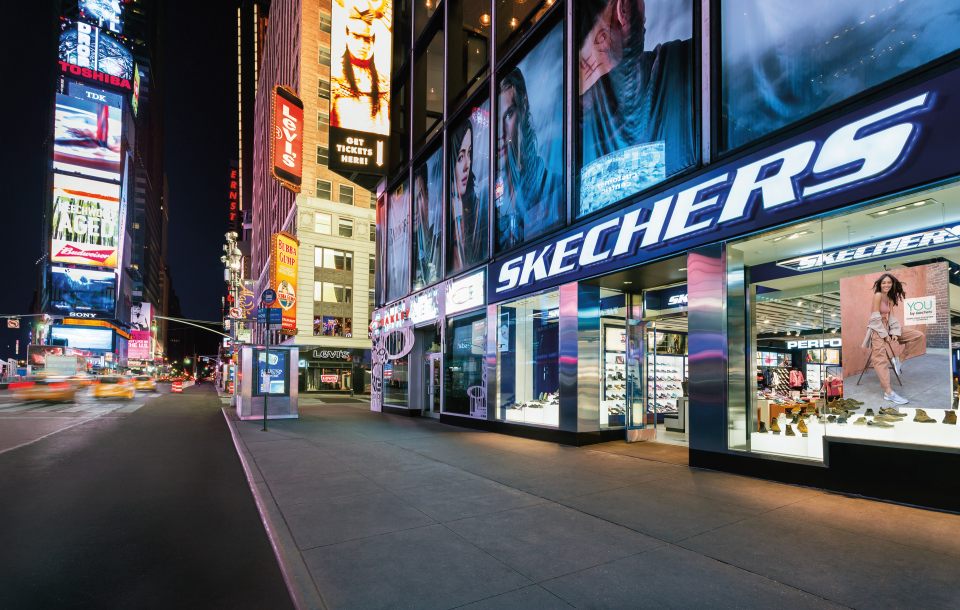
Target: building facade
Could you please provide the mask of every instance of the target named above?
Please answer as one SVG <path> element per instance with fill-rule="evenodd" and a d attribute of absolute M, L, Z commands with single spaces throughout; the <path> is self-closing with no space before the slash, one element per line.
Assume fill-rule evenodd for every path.
<path fill-rule="evenodd" d="M 250 176 L 250 218 L 250 267 L 256 296 L 269 286 L 271 235 L 283 231 L 299 239 L 296 310 L 297 334 L 292 336 L 273 334 L 270 342 L 301 346 L 300 392 L 323 391 L 370 392 L 370 341 L 366 329 L 371 319 L 375 238 L 376 181 L 329 170 L 331 4 L 329 0 L 275 0 L 271 4 L 257 83 L 251 169 L 243 175 Z M 270 175 L 271 98 L 277 85 L 292 87 L 303 103 L 303 168 L 301 193 L 293 194 Z M 261 329 L 253 336 L 261 343 L 267 338 Z"/>
<path fill-rule="evenodd" d="M 960 44 L 924 26 L 946 18 L 942 5 L 925 1 L 923 18 L 899 5 L 842 1 L 775 10 L 763 2 L 559 1 L 488 3 L 457 0 L 433 5 L 394 4 L 389 179 L 378 207 L 378 268 L 373 322 L 373 410 L 438 417 L 446 423 L 578 445 L 613 440 L 666 443 L 685 448 L 693 465 L 957 511 L 958 498 L 939 484 L 936 473 L 960 464 L 960 434 L 956 422 L 960 281 L 959 159 L 950 151 L 953 106 L 960 105 Z M 880 477 L 863 477 L 864 466 L 896 463 Z"/>

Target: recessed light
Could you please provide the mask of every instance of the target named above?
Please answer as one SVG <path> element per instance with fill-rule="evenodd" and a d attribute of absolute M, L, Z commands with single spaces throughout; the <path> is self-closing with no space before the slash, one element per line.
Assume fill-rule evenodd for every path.
<path fill-rule="evenodd" d="M 803 305 L 803 302 L 801 301 L 799 301 L 795 304 L 799 307 Z"/>
<path fill-rule="evenodd" d="M 818 309 L 814 311 L 816 312 L 814 313 L 821 313 L 823 312 L 819 309 Z"/>
<path fill-rule="evenodd" d="M 921 206 L 925 204 L 927 202 L 925 201 L 918 201 L 920 202 L 916 202 L 912 205 L 917 206 Z"/>
<path fill-rule="evenodd" d="M 624 281 L 624 284 L 632 284 L 632 281 Z"/>
<path fill-rule="evenodd" d="M 887 212 L 889 211 L 885 210 L 877 213 L 877 215 L 885 215 L 889 213 Z"/>
<path fill-rule="evenodd" d="M 893 209 L 897 210 L 895 211 L 899 211 L 901 210 L 906 209 L 907 206 L 900 206 Z"/>
<path fill-rule="evenodd" d="M 687 267 L 682 267 L 684 268 L 679 268 L 678 270 L 682 271 L 686 271 L 687 269 Z"/>

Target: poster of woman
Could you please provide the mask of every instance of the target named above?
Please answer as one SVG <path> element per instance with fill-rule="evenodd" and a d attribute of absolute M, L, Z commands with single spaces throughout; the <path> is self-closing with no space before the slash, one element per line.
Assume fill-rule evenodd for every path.
<path fill-rule="evenodd" d="M 480 106 L 473 108 L 469 116 L 453 129 L 448 148 L 448 175 L 450 179 L 449 195 L 448 270 L 454 273 L 486 260 L 488 247 L 488 209 L 490 156 L 489 152 L 490 122 L 489 101 L 485 100 Z"/>

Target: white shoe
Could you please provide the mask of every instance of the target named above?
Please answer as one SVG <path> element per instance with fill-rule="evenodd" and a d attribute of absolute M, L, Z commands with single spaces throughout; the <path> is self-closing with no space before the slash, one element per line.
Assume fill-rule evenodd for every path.
<path fill-rule="evenodd" d="M 899 396 L 896 392 L 892 392 L 889 394 L 884 393 L 884 399 L 893 402 L 897 404 L 907 404 L 909 401 L 901 396 Z"/>
<path fill-rule="evenodd" d="M 893 365 L 896 372 L 898 376 L 902 374 L 901 369 L 901 364 L 898 357 L 893 357 L 892 360 Z"/>

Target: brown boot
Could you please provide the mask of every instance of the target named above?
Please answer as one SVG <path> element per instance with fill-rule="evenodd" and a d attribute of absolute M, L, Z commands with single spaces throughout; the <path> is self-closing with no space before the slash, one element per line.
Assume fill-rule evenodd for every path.
<path fill-rule="evenodd" d="M 934 418 L 929 417 L 924 410 L 920 409 L 916 409 L 916 413 L 913 421 L 920 423 L 936 423 Z"/>
<path fill-rule="evenodd" d="M 807 434 L 808 433 L 808 429 L 806 425 L 805 420 L 801 419 L 798 423 L 797 428 L 798 431 L 803 434 Z"/>
<path fill-rule="evenodd" d="M 786 431 L 785 435 L 788 436 L 796 436 L 796 435 L 791 426 L 791 425 L 787 424 Z"/>
<path fill-rule="evenodd" d="M 779 425 L 778 420 L 777 418 L 774 418 L 771 423 L 770 429 L 772 432 L 779 433 L 781 432 L 781 429 Z"/>
<path fill-rule="evenodd" d="M 957 425 L 957 416 L 956 412 L 952 410 L 948 410 L 945 414 L 942 424 L 948 424 Z"/>

